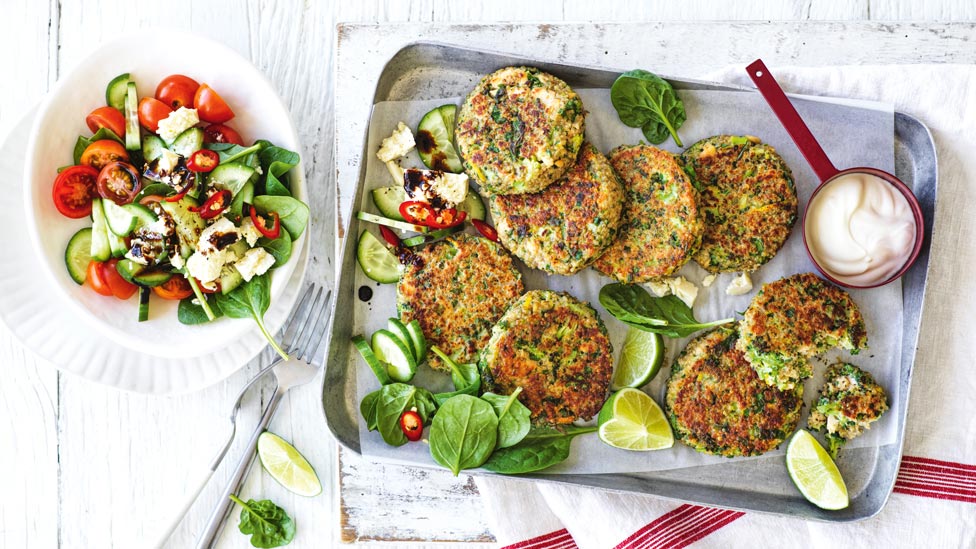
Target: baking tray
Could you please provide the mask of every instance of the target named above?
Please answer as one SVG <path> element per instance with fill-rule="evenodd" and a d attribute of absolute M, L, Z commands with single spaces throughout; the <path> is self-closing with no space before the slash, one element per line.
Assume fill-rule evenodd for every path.
<path fill-rule="evenodd" d="M 848 449 L 839 456 L 838 465 L 843 470 L 851 499 L 850 506 L 842 511 L 824 511 L 808 503 L 797 491 L 788 476 L 781 456 L 654 472 L 626 474 L 531 474 L 511 478 L 586 486 L 746 511 L 753 511 L 832 522 L 850 522 L 874 516 L 884 507 L 893 487 L 902 451 L 911 380 L 927 277 L 937 189 L 937 162 L 933 139 L 927 127 L 917 118 L 895 111 L 895 174 L 913 190 L 922 208 L 925 234 L 922 250 L 914 266 L 903 277 L 904 326 L 898 397 L 901 413 L 896 419 L 897 441 L 880 447 Z M 485 74 L 510 65 L 533 65 L 551 73 L 577 88 L 609 88 L 621 71 L 555 63 L 437 43 L 425 42 L 406 45 L 388 61 L 378 81 L 372 103 L 465 96 Z M 360 453 L 358 402 L 356 396 L 356 371 L 348 365 L 359 363 L 349 359 L 352 322 L 348 320 L 355 298 L 356 238 L 346 238 L 341 245 L 332 323 L 333 329 L 326 352 L 326 367 L 322 389 L 323 407 L 328 427 L 341 445 Z M 680 78 L 666 77 L 676 89 L 750 91 L 754 89 Z M 353 217 L 340 235 L 359 235 L 360 222 Z M 353 200 L 353 211 L 363 209 L 364 191 L 360 185 Z M 361 163 L 359 181 L 365 178 L 365 163 Z M 363 137 L 363 158 L 367 158 L 365 131 Z"/>

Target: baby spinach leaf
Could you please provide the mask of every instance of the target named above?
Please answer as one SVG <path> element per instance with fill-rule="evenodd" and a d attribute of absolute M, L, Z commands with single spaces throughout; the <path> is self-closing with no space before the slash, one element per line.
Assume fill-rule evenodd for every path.
<path fill-rule="evenodd" d="M 406 443 L 407 439 L 400 427 L 399 422 L 402 413 L 414 406 L 414 397 L 417 392 L 417 388 L 411 385 L 400 383 L 392 383 L 381 387 L 376 403 L 376 425 L 385 442 L 393 446 L 400 446 Z"/>
<path fill-rule="evenodd" d="M 287 230 L 293 240 L 297 239 L 306 228 L 309 215 L 309 209 L 307 205 L 300 201 L 289 196 L 278 196 L 263 195 L 254 197 L 253 204 L 260 213 L 275 212 L 279 215 L 282 226 Z"/>
<path fill-rule="evenodd" d="M 253 278 L 227 294 L 218 293 L 213 294 L 217 305 L 224 314 L 231 318 L 252 318 L 257 324 L 260 330 L 270 344 L 281 357 L 287 360 L 288 356 L 281 348 L 268 331 L 264 322 L 264 315 L 270 305 L 270 279 L 268 273 Z"/>
<path fill-rule="evenodd" d="M 290 236 L 287 231 L 281 231 L 278 238 L 272 240 L 262 236 L 257 242 L 257 246 L 262 247 L 275 258 L 275 266 L 280 266 L 285 264 L 291 256 L 292 252 L 292 241 Z"/>
<path fill-rule="evenodd" d="M 462 394 L 477 396 L 480 390 L 481 382 L 481 378 L 476 364 L 459 364 L 437 346 L 431 345 L 430 350 L 435 354 L 451 368 L 451 377 L 456 391 L 435 394 L 434 397 L 440 406 L 451 397 Z"/>
<path fill-rule="evenodd" d="M 244 205 L 253 202 L 255 191 L 253 182 L 249 180 L 244 183 L 240 190 L 234 193 L 234 197 L 228 211 L 232 218 L 238 218 L 249 214 L 249 212 L 244 212 Z"/>
<path fill-rule="evenodd" d="M 191 325 L 204 324 L 210 321 L 205 311 L 202 306 L 193 302 L 196 297 L 190 297 L 180 301 L 177 312 L 180 323 L 187 325 Z M 222 314 L 222 312 L 214 299 L 210 299 L 208 302 L 212 312 L 219 318 Z"/>
<path fill-rule="evenodd" d="M 417 412 L 421 417 L 424 424 L 428 424 L 434 416 L 439 405 L 434 395 L 428 390 L 421 387 L 416 387 L 417 391 L 414 396 L 414 400 L 411 407 L 417 408 Z"/>
<path fill-rule="evenodd" d="M 651 143 L 658 144 L 666 140 L 669 133 L 678 146 L 683 146 L 677 132 L 686 119 L 686 113 L 682 102 L 677 96 L 671 84 L 653 73 L 638 69 L 622 73 L 611 86 L 611 101 L 621 121 L 628 126 L 641 128 L 644 135 Z"/>
<path fill-rule="evenodd" d="M 660 298 L 652 297 L 642 286 L 615 283 L 602 286 L 599 298 L 601 304 L 613 316 L 624 323 L 645 331 L 659 333 L 673 338 L 684 337 L 703 329 L 731 322 L 734 318 L 729 318 L 706 323 L 699 323 L 695 318 L 691 309 L 679 298 L 673 295 Z"/>
<path fill-rule="evenodd" d="M 431 425 L 429 439 L 431 455 L 436 462 L 449 469 L 457 476 L 461 470 L 481 466 L 489 457 L 495 448 L 497 440 L 498 419 L 493 408 L 488 402 L 470 395 L 457 395 L 445 401 L 434 418 Z"/>
<path fill-rule="evenodd" d="M 507 448 L 519 443 L 529 432 L 531 427 L 531 411 L 518 400 L 518 396 L 523 390 L 519 386 L 510 396 L 500 395 L 488 392 L 480 397 L 487 401 L 494 409 L 499 420 L 497 448 Z"/>
<path fill-rule="evenodd" d="M 272 173 L 268 173 L 266 179 L 264 191 L 264 194 L 275 196 L 286 196 L 290 197 L 291 193 L 287 186 Z"/>
<path fill-rule="evenodd" d="M 257 161 L 251 159 L 251 155 L 259 152 L 264 147 L 262 143 L 258 142 L 249 147 L 245 147 L 230 143 L 209 143 L 204 145 L 205 148 L 217 152 L 220 164 L 224 164 L 236 161 L 252 166 L 257 165 Z"/>
<path fill-rule="evenodd" d="M 276 177 L 280 177 L 294 167 L 299 163 L 300 157 L 298 153 L 274 145 L 270 142 L 265 140 L 259 140 L 257 143 L 264 145 L 258 154 L 263 171 Z"/>
<path fill-rule="evenodd" d="M 364 396 L 360 404 L 360 411 L 365 421 L 369 431 L 373 431 L 377 429 L 377 405 L 380 394 L 380 390 L 376 390 Z"/>
<path fill-rule="evenodd" d="M 232 493 L 229 498 L 242 507 L 240 517 L 239 530 L 246 535 L 251 535 L 251 545 L 260 548 L 272 548 L 287 545 L 293 540 L 296 530 L 294 521 L 284 510 L 269 500 L 248 500 L 246 503 Z"/>
<path fill-rule="evenodd" d="M 579 435 L 597 431 L 598 427 L 594 426 L 557 429 L 551 428 L 539 428 L 533 429 L 516 445 L 506 448 L 498 448 L 482 466 L 486 469 L 494 472 L 506 474 L 520 474 L 533 472 L 545 469 L 562 462 L 569 457 L 572 439 Z"/>

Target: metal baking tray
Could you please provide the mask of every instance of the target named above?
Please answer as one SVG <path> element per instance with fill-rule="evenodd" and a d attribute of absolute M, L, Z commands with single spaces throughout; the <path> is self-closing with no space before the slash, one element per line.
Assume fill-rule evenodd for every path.
<path fill-rule="evenodd" d="M 925 239 L 919 259 L 903 278 L 904 321 L 903 352 L 900 363 L 900 416 L 895 418 L 898 437 L 894 443 L 878 447 L 845 450 L 838 460 L 852 500 L 848 509 L 826 512 L 808 503 L 792 485 L 781 456 L 654 472 L 627 474 L 532 474 L 512 478 L 579 485 L 648 495 L 718 507 L 835 522 L 848 522 L 868 518 L 882 510 L 893 488 L 901 456 L 912 373 L 927 277 L 937 189 L 937 164 L 934 143 L 928 128 L 919 120 L 905 113 L 895 112 L 895 174 L 915 192 L 924 214 Z M 506 65 L 533 65 L 551 73 L 580 88 L 609 88 L 621 71 L 553 63 L 449 45 L 425 42 L 405 46 L 388 61 L 379 79 L 372 103 L 465 96 L 482 76 Z M 323 406 L 328 426 L 341 445 L 360 453 L 358 402 L 356 398 L 356 373 L 349 365 L 351 322 L 344 322 L 355 300 L 356 239 L 347 237 L 342 245 L 333 314 L 333 329 L 326 353 L 326 370 L 323 380 Z M 755 91 L 749 88 L 667 77 L 676 89 Z M 360 185 L 353 200 L 353 211 L 362 209 L 364 192 Z M 343 234 L 359 235 L 359 221 L 352 217 Z M 365 178 L 365 162 L 358 180 Z"/>

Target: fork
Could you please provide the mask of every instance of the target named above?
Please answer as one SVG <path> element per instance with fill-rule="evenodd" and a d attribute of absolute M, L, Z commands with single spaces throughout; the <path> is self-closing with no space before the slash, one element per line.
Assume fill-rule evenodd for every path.
<path fill-rule="evenodd" d="M 222 530 L 224 523 L 234 504 L 229 496 L 238 492 L 255 458 L 258 438 L 271 421 L 283 397 L 290 389 L 304 384 L 315 378 L 321 366 L 311 362 L 315 357 L 327 331 L 326 312 L 331 293 L 311 284 L 305 291 L 293 317 L 300 320 L 284 332 L 283 339 L 292 341 L 286 352 L 290 358 L 276 363 L 271 369 L 276 381 L 276 388 L 237 465 L 221 497 L 196 545 L 198 549 L 211 547 Z"/>

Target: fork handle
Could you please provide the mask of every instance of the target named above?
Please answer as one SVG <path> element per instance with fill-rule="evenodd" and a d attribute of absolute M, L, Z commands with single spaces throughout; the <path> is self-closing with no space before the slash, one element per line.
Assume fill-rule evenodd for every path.
<path fill-rule="evenodd" d="M 228 484 L 209 519 L 206 527 L 197 542 L 196 549 L 210 549 L 221 532 L 226 519 L 235 503 L 228 497 L 232 494 L 237 494 L 256 456 L 256 449 L 258 438 L 267 427 L 273 417 L 285 391 L 279 384 L 245 448 L 244 452 L 231 477 Z"/>

